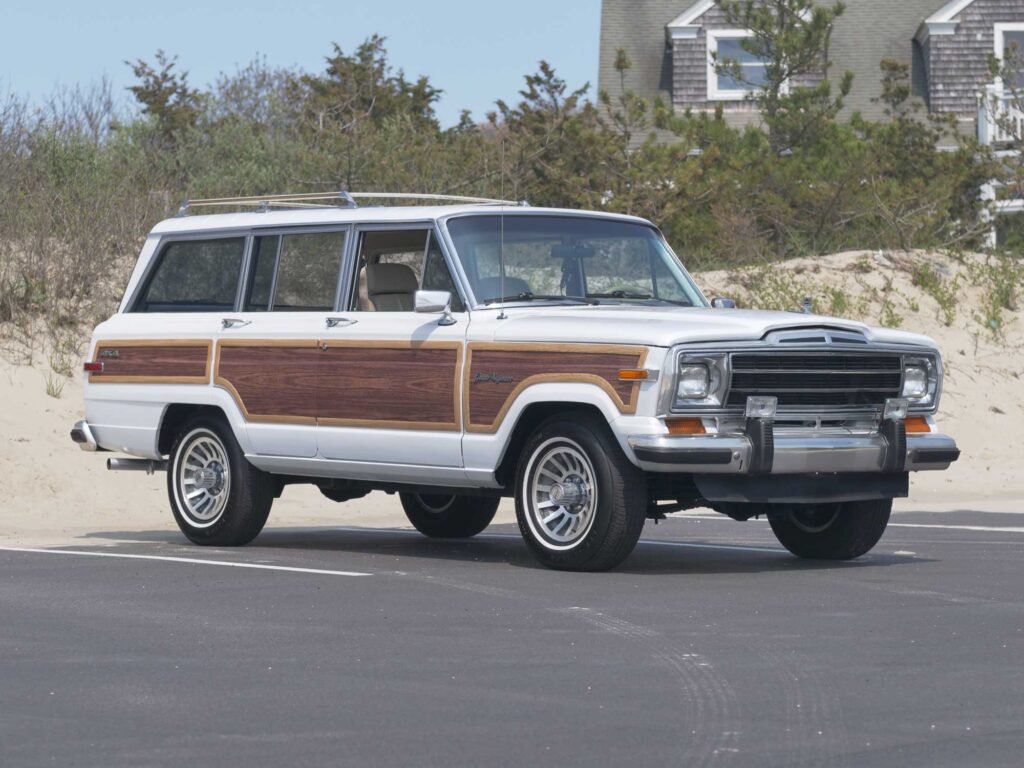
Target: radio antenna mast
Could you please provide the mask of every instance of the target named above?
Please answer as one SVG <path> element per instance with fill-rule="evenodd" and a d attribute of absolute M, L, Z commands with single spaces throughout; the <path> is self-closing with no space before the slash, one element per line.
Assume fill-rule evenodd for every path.
<path fill-rule="evenodd" d="M 500 211 L 500 226 L 499 259 L 500 278 L 499 285 L 500 294 L 499 311 L 498 320 L 506 319 L 504 308 L 505 287 L 504 236 L 504 220 L 505 206 L 502 205 Z M 503 135 L 501 143 L 500 164 L 501 162 L 500 175 L 500 184 L 501 198 L 504 199 L 505 169 L 505 138 Z"/>

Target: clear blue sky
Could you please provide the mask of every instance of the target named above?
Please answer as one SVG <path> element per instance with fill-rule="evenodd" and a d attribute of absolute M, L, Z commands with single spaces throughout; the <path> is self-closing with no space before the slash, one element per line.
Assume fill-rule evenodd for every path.
<path fill-rule="evenodd" d="M 0 90 L 40 100 L 57 85 L 85 84 L 109 75 L 120 94 L 132 77 L 122 60 L 149 59 L 158 48 L 177 55 L 194 86 L 206 86 L 221 72 L 230 72 L 261 54 L 272 65 L 319 71 L 333 41 L 349 52 L 371 33 L 385 35 L 391 61 L 411 78 L 424 74 L 444 92 L 437 111 L 444 125 L 456 122 L 460 109 L 469 108 L 481 120 L 497 98 L 515 99 L 525 74 L 535 71 L 538 60 L 547 59 L 573 88 L 587 82 L 596 90 L 600 0 L 520 0 L 499 3 L 482 0 L 334 0 L 330 1 L 210 0 L 201 3 L 106 0 L 4 0 L 0 28 Z"/>

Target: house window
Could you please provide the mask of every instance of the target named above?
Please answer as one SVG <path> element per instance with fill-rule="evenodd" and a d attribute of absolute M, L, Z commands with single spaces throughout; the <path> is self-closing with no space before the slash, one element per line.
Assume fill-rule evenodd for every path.
<path fill-rule="evenodd" d="M 766 65 L 764 60 L 743 48 L 743 41 L 753 36 L 749 31 L 739 30 L 708 30 L 707 36 L 708 84 L 708 100 L 742 100 L 757 92 L 766 81 Z M 721 71 L 717 68 L 724 62 L 737 63 L 740 69 L 738 78 L 731 72 Z"/>
<path fill-rule="evenodd" d="M 1011 58 L 1016 74 L 1014 86 L 1018 89 L 1024 88 L 1024 23 L 1000 23 L 995 25 L 994 30 L 995 56 L 1001 63 Z"/>

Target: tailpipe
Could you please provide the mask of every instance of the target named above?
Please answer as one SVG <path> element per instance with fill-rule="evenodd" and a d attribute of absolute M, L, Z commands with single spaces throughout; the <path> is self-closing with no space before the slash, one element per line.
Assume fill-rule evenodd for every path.
<path fill-rule="evenodd" d="M 166 460 L 156 460 L 121 458 L 111 458 L 107 460 L 107 469 L 115 471 L 143 471 L 151 475 L 158 471 L 166 471 L 168 463 Z"/>

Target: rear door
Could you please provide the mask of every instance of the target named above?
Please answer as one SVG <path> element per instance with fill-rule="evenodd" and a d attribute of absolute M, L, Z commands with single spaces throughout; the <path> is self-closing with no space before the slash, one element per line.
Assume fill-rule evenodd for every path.
<path fill-rule="evenodd" d="M 431 223 L 399 226 L 358 227 L 355 253 L 349 267 L 349 289 L 333 324 L 322 333 L 322 354 L 318 377 L 318 442 L 320 454 L 329 459 L 376 464 L 461 467 L 461 379 L 468 317 Z M 447 325 L 440 314 L 423 314 L 412 311 L 416 288 L 452 291 L 454 323 Z"/>
<path fill-rule="evenodd" d="M 317 380 L 321 351 L 319 341 L 338 296 L 340 269 L 348 236 L 348 228 L 296 229 L 257 232 L 253 238 L 238 310 L 224 317 L 215 360 L 214 382 L 228 391 L 242 410 L 254 450 L 260 455 L 310 458 L 316 456 Z"/>

